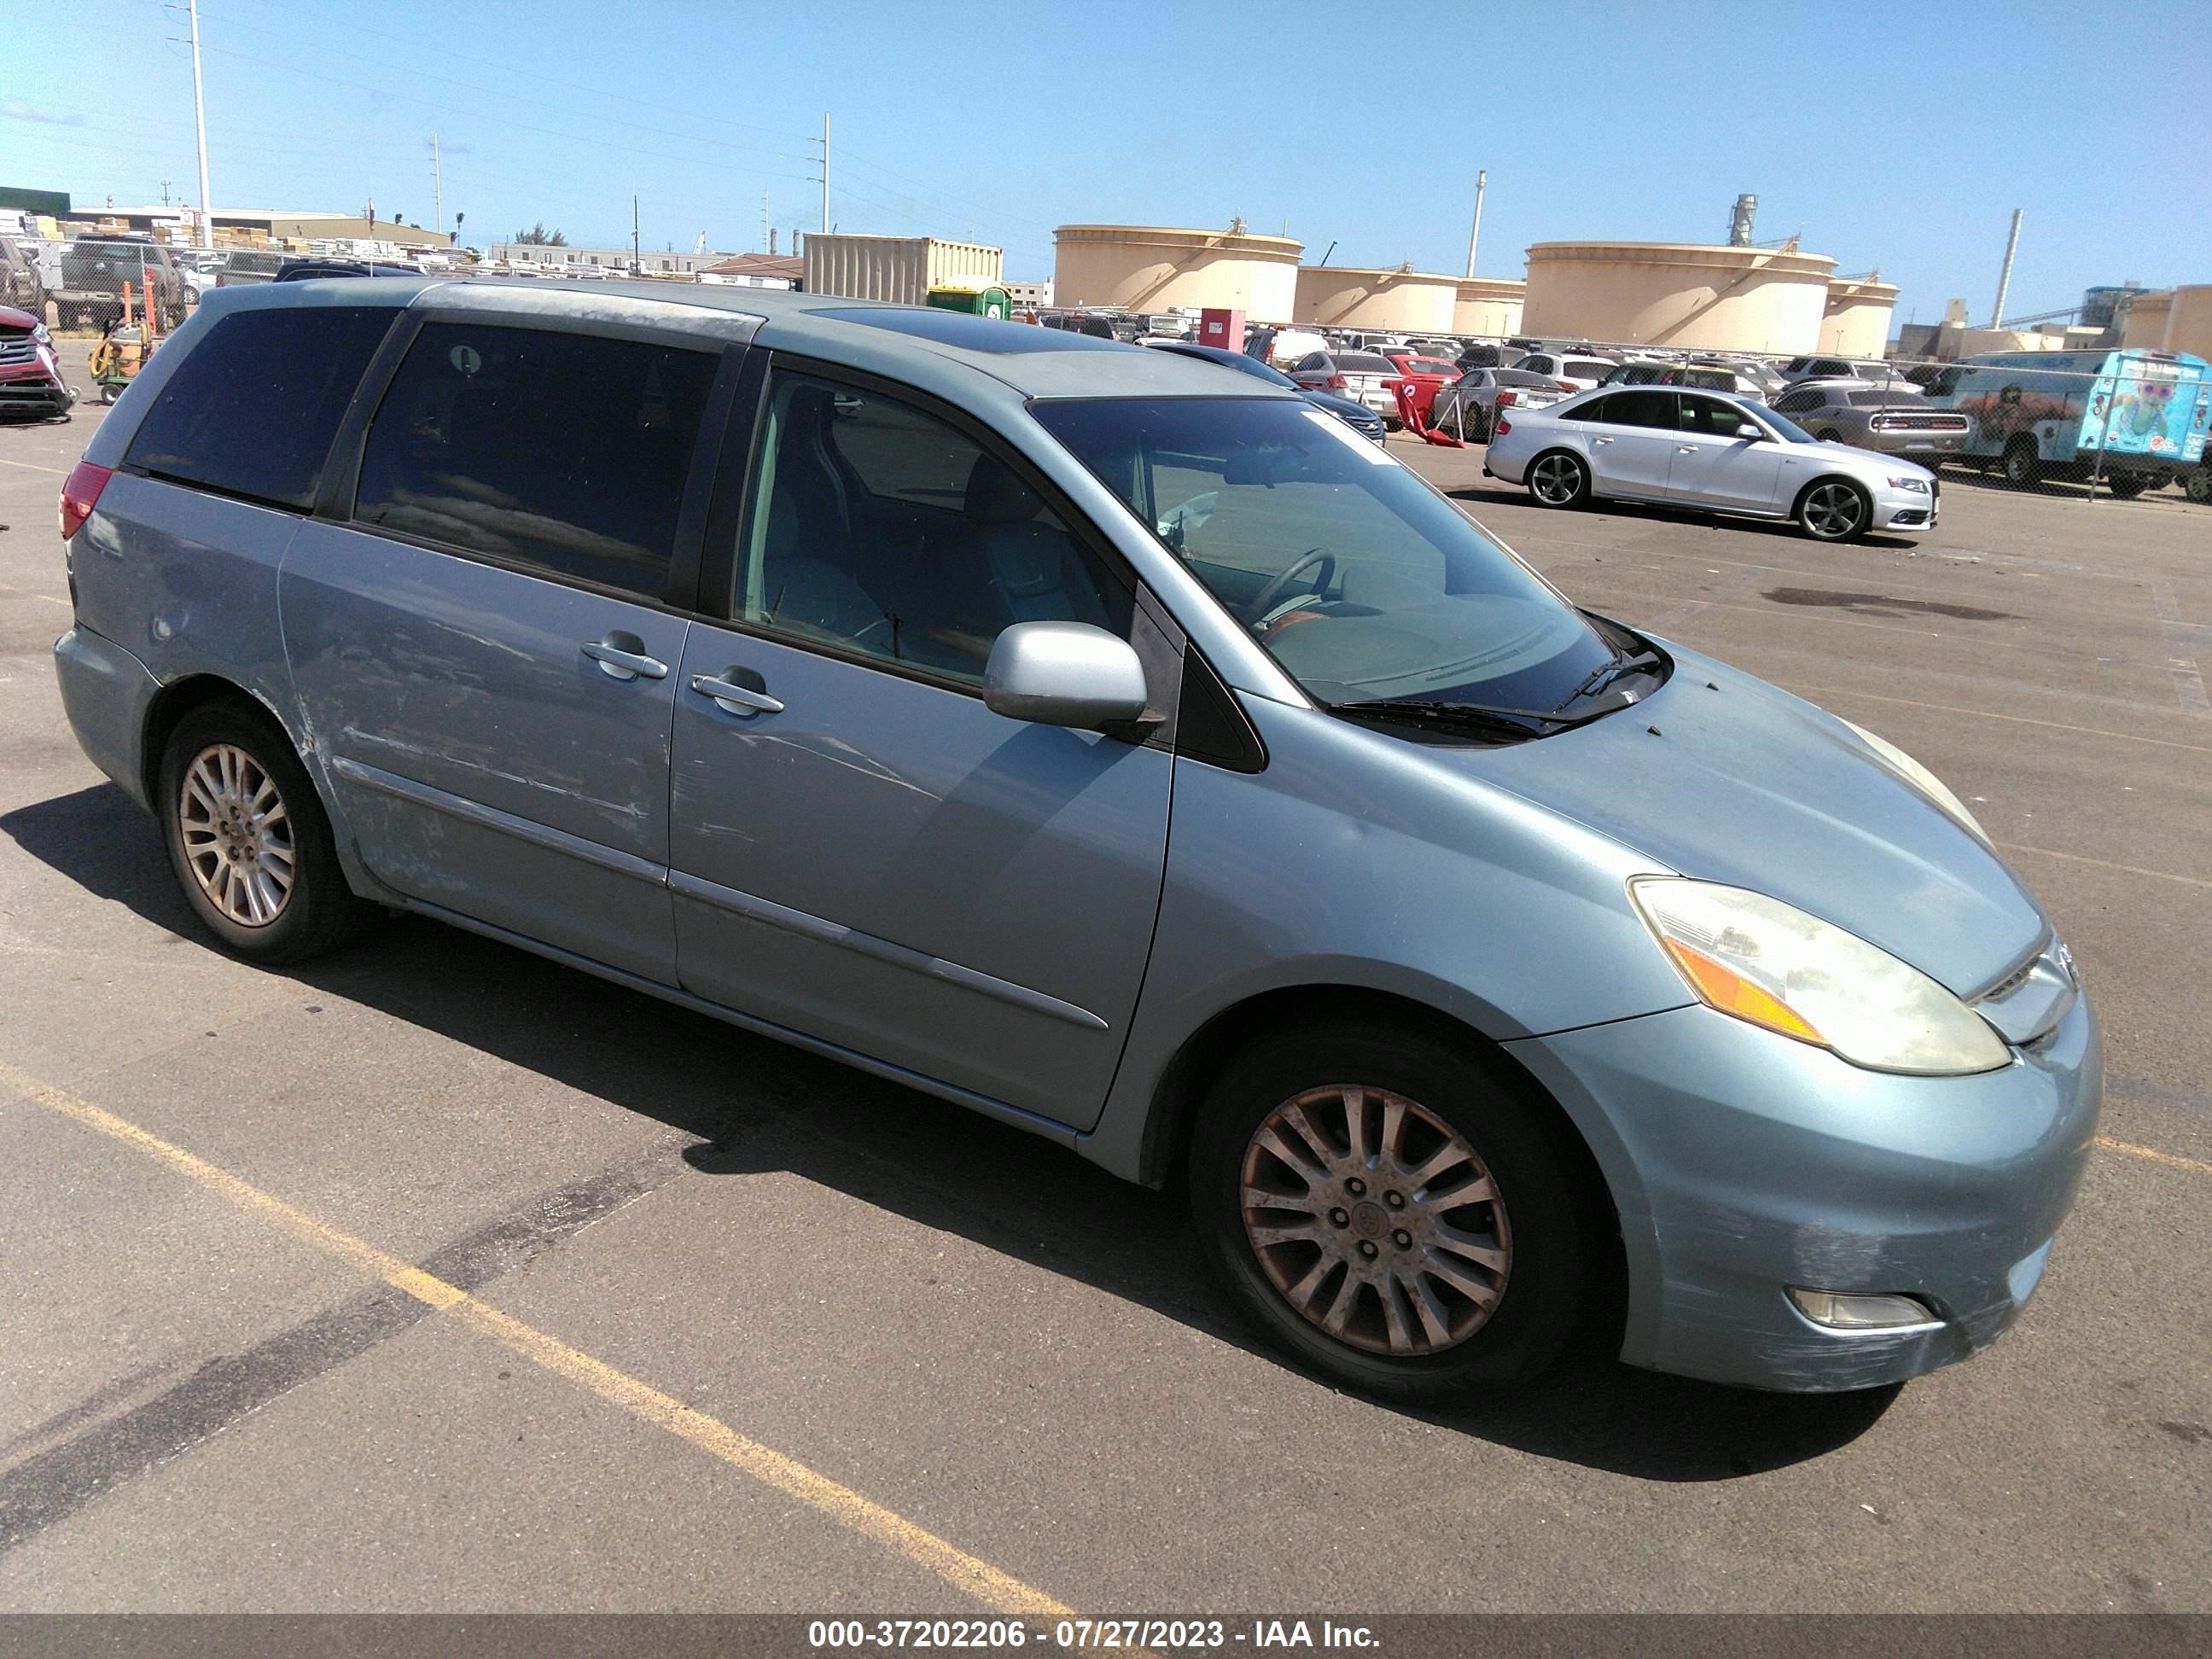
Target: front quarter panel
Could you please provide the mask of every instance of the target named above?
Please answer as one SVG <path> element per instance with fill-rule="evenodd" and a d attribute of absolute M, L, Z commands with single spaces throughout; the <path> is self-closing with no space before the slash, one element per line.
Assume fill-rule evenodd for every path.
<path fill-rule="evenodd" d="M 1147 1121 L 1170 1061 L 1213 1018 L 1257 996 L 1297 987 L 1345 987 L 1401 996 L 1501 1042 L 1684 1006 L 1687 991 L 1627 902 L 1627 878 L 1664 866 L 1480 779 L 1428 764 L 1422 744 L 1362 729 L 1334 715 L 1244 698 L 1271 756 L 1265 771 L 1243 775 L 1188 759 L 1178 761 L 1165 886 L 1153 951 L 1123 1062 L 1085 1151 L 1130 1178 L 1158 1178 L 1164 1171 L 1145 1168 Z"/>

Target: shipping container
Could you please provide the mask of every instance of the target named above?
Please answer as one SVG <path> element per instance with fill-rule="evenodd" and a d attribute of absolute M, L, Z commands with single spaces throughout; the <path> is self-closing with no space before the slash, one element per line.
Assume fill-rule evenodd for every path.
<path fill-rule="evenodd" d="M 957 285 L 981 288 L 1001 284 L 1004 252 L 999 247 L 930 238 L 810 233 L 804 237 L 804 286 L 808 292 L 922 306 L 931 288 Z"/>

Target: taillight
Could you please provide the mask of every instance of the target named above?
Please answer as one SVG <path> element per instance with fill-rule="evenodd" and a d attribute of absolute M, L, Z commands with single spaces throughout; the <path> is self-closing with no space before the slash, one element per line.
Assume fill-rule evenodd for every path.
<path fill-rule="evenodd" d="M 1341 392 L 1348 389 L 1348 382 L 1346 376 L 1340 373 L 1330 374 L 1326 383 L 1327 388 L 1332 391 Z"/>
<path fill-rule="evenodd" d="M 1517 393 L 1510 390 L 1502 390 L 1498 392 L 1495 401 L 1498 406 L 1506 406 L 1517 403 Z"/>
<path fill-rule="evenodd" d="M 72 538 L 90 516 L 105 486 L 112 475 L 112 471 L 80 459 L 65 479 L 58 502 L 58 521 L 60 534 L 65 541 Z"/>
<path fill-rule="evenodd" d="M 1510 421 L 1501 418 L 1494 421 L 1493 430 L 1493 436 L 1504 436 L 1509 434 L 1512 429 Z"/>

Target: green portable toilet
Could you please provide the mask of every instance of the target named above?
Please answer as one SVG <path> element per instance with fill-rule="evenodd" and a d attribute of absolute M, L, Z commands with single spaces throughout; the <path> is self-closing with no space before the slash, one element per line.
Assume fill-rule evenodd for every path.
<path fill-rule="evenodd" d="M 1012 304 L 1008 292 L 1002 287 L 946 284 L 929 289 L 927 298 L 929 307 L 1004 319 L 1011 318 Z"/>

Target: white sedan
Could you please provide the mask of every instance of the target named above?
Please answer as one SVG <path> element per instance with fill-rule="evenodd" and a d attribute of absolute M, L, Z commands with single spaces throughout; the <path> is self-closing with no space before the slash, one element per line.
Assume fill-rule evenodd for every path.
<path fill-rule="evenodd" d="M 1527 486 L 1538 504 L 1559 508 L 1583 506 L 1595 497 L 1645 501 L 1705 511 L 1794 521 L 1814 539 L 1843 543 L 1873 531 L 1921 531 L 1935 526 L 1940 507 L 1940 485 L 1932 472 L 1917 465 L 1842 444 L 1822 443 L 1761 404 L 1734 395 L 1653 386 L 1620 387 L 1580 394 L 1540 411 L 1513 413 L 1498 422 L 1485 461 L 1485 474 Z"/>

